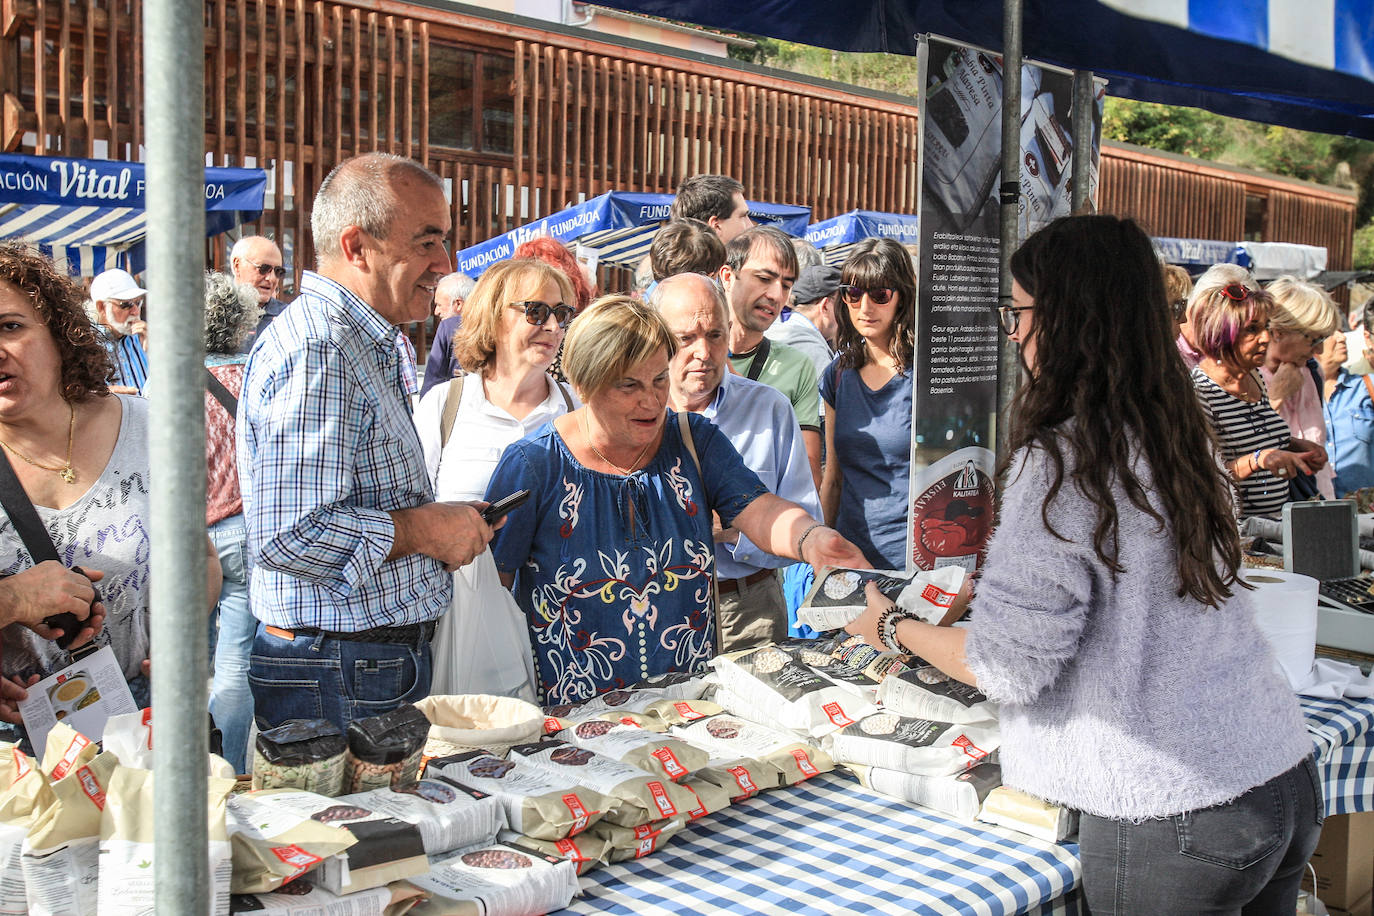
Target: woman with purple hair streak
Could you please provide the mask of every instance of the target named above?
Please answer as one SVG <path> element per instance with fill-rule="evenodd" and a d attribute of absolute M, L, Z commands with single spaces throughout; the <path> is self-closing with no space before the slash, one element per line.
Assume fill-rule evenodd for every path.
<path fill-rule="evenodd" d="M 1189 318 L 1195 341 L 1204 358 L 1191 374 L 1193 385 L 1217 438 L 1225 468 L 1240 495 L 1239 515 L 1277 517 L 1289 496 L 1289 482 L 1296 474 L 1310 474 L 1326 465 L 1328 457 L 1321 445 L 1291 435 L 1287 424 L 1272 406 L 1259 368 L 1264 362 L 1270 344 L 1269 319 L 1275 303 L 1270 295 L 1248 283 L 1233 282 L 1210 286 L 1199 285 L 1193 295 Z"/>

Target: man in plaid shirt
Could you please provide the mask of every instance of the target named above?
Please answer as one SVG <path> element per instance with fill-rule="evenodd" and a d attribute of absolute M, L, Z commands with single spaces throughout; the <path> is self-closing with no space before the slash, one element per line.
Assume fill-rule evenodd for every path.
<path fill-rule="evenodd" d="M 248 534 L 252 609 L 259 622 L 250 660 L 250 679 L 260 728 L 295 718 L 327 718 L 343 729 L 349 721 L 382 713 L 427 695 L 431 678 L 430 640 L 435 622 L 450 606 L 452 571 L 482 552 L 492 535 L 476 504 L 436 503 L 423 459 L 397 345 L 397 325 L 426 318 L 436 282 L 451 269 L 445 244 L 452 222 L 439 178 L 409 159 L 369 153 L 343 162 L 325 179 L 314 201 L 311 219 L 319 270 L 303 274 L 300 295 L 263 333 L 249 357 L 237 429 L 238 457 Z"/>

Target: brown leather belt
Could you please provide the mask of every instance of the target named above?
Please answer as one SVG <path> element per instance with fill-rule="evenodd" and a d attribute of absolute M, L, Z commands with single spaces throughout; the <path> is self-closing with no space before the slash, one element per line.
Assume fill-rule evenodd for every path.
<path fill-rule="evenodd" d="M 762 569 L 742 579 L 721 579 L 718 583 L 719 591 L 724 594 L 736 593 L 744 588 L 755 584 L 774 574 L 774 569 Z"/>

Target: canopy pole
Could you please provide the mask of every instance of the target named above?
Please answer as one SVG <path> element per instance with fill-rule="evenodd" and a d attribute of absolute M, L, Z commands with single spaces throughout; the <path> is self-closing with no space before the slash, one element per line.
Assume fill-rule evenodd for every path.
<path fill-rule="evenodd" d="M 1022 0 L 1003 0 L 1004 19 L 1003 36 L 1003 84 L 1000 204 L 1000 255 L 999 306 L 1010 306 L 1012 298 L 1012 282 L 1009 265 L 1011 256 L 1018 243 L 1018 208 L 1020 189 L 1021 72 L 1022 64 Z M 1020 362 L 1018 346 L 1004 335 L 999 335 L 996 449 L 999 460 L 1006 456 L 1008 407 L 1020 386 Z"/>
<path fill-rule="evenodd" d="M 153 673 L 155 804 L 155 912 L 169 916 L 203 916 L 210 911 L 207 817 L 207 671 L 204 376 L 203 283 L 205 232 L 204 171 L 204 6 L 179 0 L 146 0 L 143 23 L 147 157 L 147 265 L 152 387 L 150 402 L 151 518 L 151 630 Z"/>
<path fill-rule="evenodd" d="M 1073 75 L 1072 136 L 1073 144 L 1071 205 L 1073 213 L 1094 212 L 1095 208 L 1090 197 L 1094 99 L 1095 89 L 1092 71 L 1075 70 Z"/>

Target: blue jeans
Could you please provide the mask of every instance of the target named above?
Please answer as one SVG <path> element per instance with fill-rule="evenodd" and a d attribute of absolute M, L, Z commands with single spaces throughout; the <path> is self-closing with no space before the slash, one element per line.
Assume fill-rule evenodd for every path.
<path fill-rule="evenodd" d="M 267 633 L 264 625 L 259 623 L 252 649 L 249 674 L 259 729 L 268 729 L 290 719 L 325 718 L 345 731 L 350 721 L 378 715 L 428 696 L 432 674 L 431 649 L 427 640 L 414 643 L 376 643 L 338 640 L 322 635 L 298 635 L 292 641 Z"/>
<path fill-rule="evenodd" d="M 246 773 L 246 748 L 253 717 L 254 703 L 248 680 L 249 660 L 257 624 L 249 605 L 249 566 L 246 549 L 246 529 L 243 514 L 238 514 L 224 519 L 207 529 L 216 548 L 223 572 L 223 582 L 218 604 L 218 634 L 213 655 L 213 677 L 210 702 L 211 715 L 222 732 L 224 756 L 238 773 Z"/>
<path fill-rule="evenodd" d="M 1292 769 L 1228 803 L 1183 814 L 1133 823 L 1081 815 L 1080 836 L 1084 896 L 1094 916 L 1124 916 L 1128 914 L 1293 916 L 1302 874 L 1319 838 L 1324 811 L 1320 777 L 1313 759 L 1309 757 Z"/>

